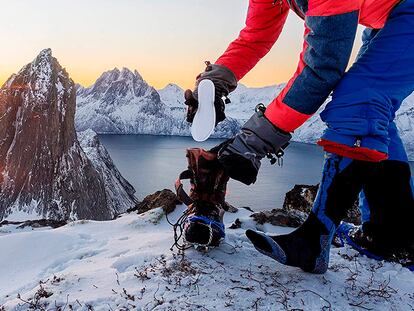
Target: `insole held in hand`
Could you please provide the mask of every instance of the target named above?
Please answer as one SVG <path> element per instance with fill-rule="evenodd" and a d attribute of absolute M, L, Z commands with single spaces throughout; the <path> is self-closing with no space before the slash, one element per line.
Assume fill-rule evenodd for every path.
<path fill-rule="evenodd" d="M 215 86 L 211 80 L 203 80 L 199 83 L 198 90 L 198 101 L 199 105 L 191 127 L 191 133 L 194 140 L 200 142 L 207 140 L 213 132 L 215 127 L 216 119 L 216 115 L 214 103 L 215 99 Z"/>

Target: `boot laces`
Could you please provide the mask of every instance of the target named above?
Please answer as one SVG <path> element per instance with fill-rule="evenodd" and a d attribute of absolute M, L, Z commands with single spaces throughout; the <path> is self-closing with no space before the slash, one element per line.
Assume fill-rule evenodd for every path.
<path fill-rule="evenodd" d="M 185 224 L 189 221 L 191 221 L 191 218 L 203 220 L 197 224 L 205 226 L 209 229 L 209 237 L 208 242 L 204 244 L 198 243 L 196 244 L 192 243 L 192 245 L 203 247 L 208 247 L 212 244 L 214 236 L 212 225 L 215 223 L 207 217 L 203 216 L 196 216 L 197 212 L 197 204 L 192 204 L 192 206 L 185 211 L 175 223 L 173 223 L 169 220 L 168 215 L 166 215 L 167 221 L 173 228 L 174 232 L 174 242 L 170 249 L 172 251 L 175 247 L 180 251 L 184 251 L 192 246 L 186 243 L 184 234 L 185 228 Z M 183 237 L 184 243 L 180 243 L 181 238 Z M 208 221 L 205 220 L 208 219 Z"/>
<path fill-rule="evenodd" d="M 167 222 L 173 227 L 174 235 L 174 242 L 170 249 L 172 252 L 174 248 L 176 248 L 180 251 L 184 251 L 189 248 L 191 247 L 185 244 L 187 243 L 180 243 L 180 241 L 184 234 L 184 226 L 188 219 L 188 218 L 192 212 L 192 209 L 187 209 L 178 219 L 176 223 L 172 223 L 169 219 L 167 214 L 166 216 Z"/>

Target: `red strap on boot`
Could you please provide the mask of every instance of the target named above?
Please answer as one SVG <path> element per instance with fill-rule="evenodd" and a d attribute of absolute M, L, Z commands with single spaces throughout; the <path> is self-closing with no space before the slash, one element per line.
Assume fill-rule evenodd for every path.
<path fill-rule="evenodd" d="M 183 187 L 182 180 L 186 179 L 190 179 L 193 178 L 193 174 L 191 170 L 186 170 L 181 173 L 175 183 L 175 187 L 177 196 L 179 200 L 180 201 L 184 204 L 188 206 L 189 206 L 194 203 L 192 199 L 190 197 L 185 191 Z"/>

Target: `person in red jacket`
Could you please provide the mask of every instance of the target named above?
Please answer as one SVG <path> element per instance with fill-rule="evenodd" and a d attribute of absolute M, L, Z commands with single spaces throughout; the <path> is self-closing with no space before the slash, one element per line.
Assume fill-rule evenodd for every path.
<path fill-rule="evenodd" d="M 215 150 L 218 161 L 230 177 L 246 184 L 255 183 L 262 158 L 281 154 L 291 138 L 291 133 L 315 113 L 332 92 L 332 98 L 321 115 L 328 128 L 318 143 L 327 152 L 320 189 L 312 211 L 305 223 L 289 235 L 271 236 L 250 230 L 245 233 L 259 251 L 286 265 L 299 267 L 307 272 L 324 273 L 328 269 L 330 245 L 341 221 L 360 193 L 369 215 L 365 217 L 364 232 L 374 251 L 383 255 L 414 245 L 414 233 L 410 224 L 414 218 L 413 190 L 408 159 L 394 122 L 395 114 L 404 99 L 414 91 L 414 0 L 354 0 L 344 1 L 322 0 L 250 0 L 246 26 L 214 64 L 208 64 L 206 70 L 198 76 L 194 92 L 186 91 L 185 96 L 188 107 L 188 121 L 192 121 L 197 108 L 197 85 L 204 79 L 212 80 L 216 88 L 216 110 L 218 121 L 225 119 L 223 98 L 235 89 L 239 81 L 267 54 L 279 37 L 291 9 L 305 21 L 304 43 L 297 70 L 282 91 L 267 107 L 259 109 L 242 128 L 241 132 Z M 366 26 L 363 38 L 363 44 L 357 60 L 346 74 L 358 24 Z"/>

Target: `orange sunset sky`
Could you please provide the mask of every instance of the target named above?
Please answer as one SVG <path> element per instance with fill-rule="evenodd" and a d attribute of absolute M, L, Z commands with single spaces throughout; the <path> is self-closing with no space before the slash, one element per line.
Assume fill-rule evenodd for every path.
<path fill-rule="evenodd" d="M 150 84 L 157 88 L 163 87 L 168 83 L 173 82 L 184 88 L 193 86 L 196 75 L 204 68 L 203 61 L 208 60 L 214 61 L 225 49 L 243 27 L 249 0 L 76 0 L 0 0 L 0 36 L 2 44 L 0 50 L 0 84 L 24 65 L 29 62 L 44 48 L 52 48 L 54 55 L 67 70 L 75 81 L 85 86 L 91 85 L 102 72 L 117 67 L 127 67 L 131 69 L 137 69 Z M 294 72 L 302 45 L 303 22 L 291 12 L 281 38 L 270 53 L 241 82 L 249 86 L 264 86 L 287 81 Z"/>

